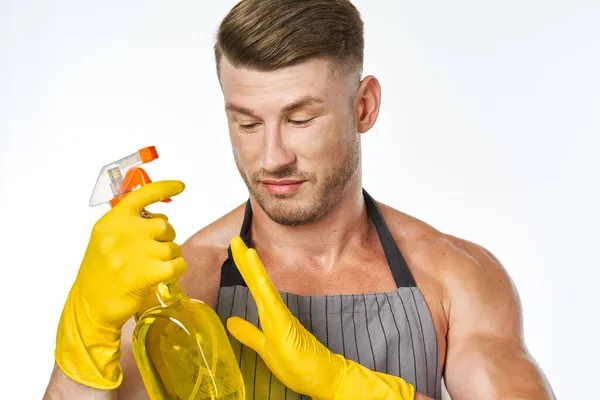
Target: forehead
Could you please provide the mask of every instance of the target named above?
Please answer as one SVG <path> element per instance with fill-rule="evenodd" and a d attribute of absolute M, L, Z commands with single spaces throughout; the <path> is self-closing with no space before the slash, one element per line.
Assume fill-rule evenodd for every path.
<path fill-rule="evenodd" d="M 326 102 L 333 102 L 344 90 L 344 83 L 343 74 L 333 72 L 330 61 L 323 59 L 312 59 L 299 64 L 271 71 L 262 71 L 241 67 L 235 67 L 223 56 L 220 65 L 220 76 L 225 102 L 238 104 L 245 107 L 262 109 L 282 107 L 295 101 L 299 98 L 311 96 L 322 98 Z"/>

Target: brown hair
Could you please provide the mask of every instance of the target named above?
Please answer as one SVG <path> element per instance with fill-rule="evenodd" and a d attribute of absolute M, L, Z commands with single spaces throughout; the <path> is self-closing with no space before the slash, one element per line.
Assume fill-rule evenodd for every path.
<path fill-rule="evenodd" d="M 220 24 L 214 48 L 218 72 L 221 57 L 225 56 L 234 66 L 269 71 L 297 64 L 312 58 L 325 58 L 333 61 L 334 68 L 342 67 L 348 72 L 362 72 L 364 42 L 363 23 L 359 12 L 349 0 L 241 0 L 227 15 Z"/>

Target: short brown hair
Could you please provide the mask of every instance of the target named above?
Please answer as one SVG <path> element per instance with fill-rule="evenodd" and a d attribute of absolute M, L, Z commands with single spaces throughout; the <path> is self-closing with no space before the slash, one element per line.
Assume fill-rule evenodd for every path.
<path fill-rule="evenodd" d="M 348 72 L 355 71 L 362 72 L 364 45 L 363 23 L 359 12 L 349 0 L 241 0 L 227 15 L 220 24 L 214 48 L 218 72 L 222 55 L 236 67 L 243 67 L 266 71 L 270 71 L 297 64 L 312 58 L 325 58 L 333 61 L 335 67 L 344 67 Z"/>

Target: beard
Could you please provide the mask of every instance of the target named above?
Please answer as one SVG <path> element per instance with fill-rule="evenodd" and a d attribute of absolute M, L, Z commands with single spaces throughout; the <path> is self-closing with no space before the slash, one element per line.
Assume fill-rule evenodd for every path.
<path fill-rule="evenodd" d="M 249 191 L 251 197 L 255 200 L 270 219 L 277 223 L 288 226 L 298 226 L 312 223 L 325 216 L 341 200 L 360 165 L 360 139 L 358 134 L 353 134 L 351 139 L 346 145 L 344 150 L 335 160 L 335 164 L 327 168 L 327 172 L 323 177 L 318 177 L 313 173 L 299 170 L 296 164 L 288 165 L 279 170 L 269 172 L 263 169 L 256 171 L 248 175 L 243 170 L 237 157 L 235 159 L 237 168 Z M 312 185 L 312 189 L 308 199 L 296 201 L 292 198 L 294 194 L 288 195 L 269 194 L 259 188 L 263 179 L 284 179 L 303 180 Z"/>

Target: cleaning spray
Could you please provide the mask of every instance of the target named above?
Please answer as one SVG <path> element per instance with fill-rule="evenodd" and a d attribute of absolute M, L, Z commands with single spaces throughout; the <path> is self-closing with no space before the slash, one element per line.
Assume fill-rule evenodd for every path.
<path fill-rule="evenodd" d="M 242 376 L 222 322 L 212 308 L 202 301 L 191 299 L 181 289 L 177 278 L 157 285 L 154 295 L 148 298 L 135 316 L 136 324 L 132 341 L 134 356 L 151 400 L 175 399 L 180 400 L 245 400 L 245 390 Z M 114 206 L 129 193 L 139 187 L 151 182 L 147 173 L 141 166 L 158 158 L 156 147 L 150 146 L 103 167 L 95 185 L 90 201 L 91 208 L 104 203 Z M 148 218 L 152 217 L 142 209 L 141 216 Z M 170 198 L 162 202 L 171 202 Z"/>

